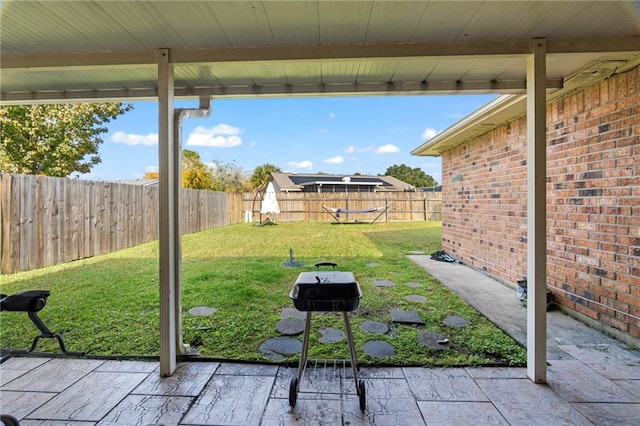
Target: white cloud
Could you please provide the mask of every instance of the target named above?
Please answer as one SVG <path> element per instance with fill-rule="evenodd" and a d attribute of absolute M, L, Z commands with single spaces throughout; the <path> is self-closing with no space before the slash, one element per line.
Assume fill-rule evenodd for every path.
<path fill-rule="evenodd" d="M 147 166 L 145 170 L 147 172 L 158 172 L 158 167 L 156 166 Z"/>
<path fill-rule="evenodd" d="M 324 160 L 325 163 L 332 164 L 340 164 L 344 162 L 344 158 L 343 157 L 338 155 L 338 156 L 331 157 Z"/>
<path fill-rule="evenodd" d="M 110 140 L 115 143 L 119 143 L 129 145 L 131 146 L 140 145 L 150 146 L 157 145 L 158 141 L 158 134 L 154 133 L 150 133 L 146 135 L 141 135 L 119 131 L 115 133 L 111 136 Z"/>
<path fill-rule="evenodd" d="M 220 124 L 211 128 L 207 128 L 200 126 L 196 127 L 190 134 L 185 145 L 192 146 L 197 146 L 223 148 L 229 148 L 237 146 L 242 143 L 242 138 L 237 134 L 241 133 L 241 129 L 225 124 Z"/>
<path fill-rule="evenodd" d="M 376 154 L 384 154 L 395 153 L 399 152 L 399 148 L 396 146 L 392 144 L 387 144 L 379 147 L 373 152 Z"/>
<path fill-rule="evenodd" d="M 241 129 L 227 124 L 221 123 L 210 129 L 210 131 L 216 134 L 229 135 L 236 135 L 241 133 Z"/>
<path fill-rule="evenodd" d="M 306 160 L 298 162 L 294 161 L 290 161 L 286 164 L 290 167 L 294 169 L 312 169 L 313 165 L 311 161 Z"/>
<path fill-rule="evenodd" d="M 329 119 L 334 119 L 336 115 L 336 114 L 332 112 L 332 113 L 329 114 Z"/>
<path fill-rule="evenodd" d="M 344 152 L 349 154 L 352 153 L 362 153 L 366 152 L 371 151 L 371 147 L 357 147 L 352 145 L 348 147 L 344 149 Z"/>
<path fill-rule="evenodd" d="M 435 136 L 439 133 L 438 131 L 432 128 L 426 128 L 424 132 L 422 133 L 421 138 L 426 141 L 429 140 Z"/>

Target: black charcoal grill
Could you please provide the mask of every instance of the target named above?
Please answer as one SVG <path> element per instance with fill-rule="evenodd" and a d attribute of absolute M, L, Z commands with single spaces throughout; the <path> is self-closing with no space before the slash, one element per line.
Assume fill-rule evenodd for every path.
<path fill-rule="evenodd" d="M 40 338 L 55 338 L 58 342 L 61 350 L 64 355 L 74 355 L 79 356 L 84 354 L 84 352 L 71 352 L 66 349 L 63 338 L 59 333 L 54 333 L 48 328 L 37 314 L 40 311 L 45 307 L 47 299 L 50 295 L 50 292 L 46 290 L 29 290 L 10 295 L 0 294 L 0 311 L 17 312 L 27 312 L 28 316 L 41 333 L 33 339 L 31 348 L 27 350 L 20 350 L 12 351 L 12 353 L 32 353 L 36 348 Z"/>
<path fill-rule="evenodd" d="M 312 272 L 303 272 L 299 274 L 294 286 L 289 295 L 297 310 L 307 312 L 303 340 L 303 346 L 300 358 L 297 376 L 291 378 L 289 393 L 289 402 L 291 407 L 295 406 L 299 389 L 307 363 L 307 356 L 312 312 L 316 311 L 331 312 L 342 312 L 348 341 L 352 368 L 361 410 L 364 411 L 366 407 L 364 381 L 358 379 L 358 370 L 356 353 L 350 325 L 348 313 L 356 310 L 363 293 L 352 272 L 333 271 L 318 271 Z M 335 263 L 326 262 L 315 264 L 316 268 L 326 266 L 337 267 Z"/>

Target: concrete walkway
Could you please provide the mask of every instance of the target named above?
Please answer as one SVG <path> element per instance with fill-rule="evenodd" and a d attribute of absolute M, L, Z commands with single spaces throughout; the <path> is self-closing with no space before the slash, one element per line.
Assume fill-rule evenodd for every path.
<path fill-rule="evenodd" d="M 526 348 L 527 328 L 527 310 L 517 298 L 515 290 L 480 272 L 461 264 L 436 261 L 431 259 L 429 255 L 408 255 L 410 259 L 422 267 L 431 275 L 446 286 L 457 293 L 468 303 Z M 582 323 L 559 311 L 552 310 L 547 313 L 547 360 L 568 359 L 575 359 L 561 347 L 568 345 L 592 346 L 603 346 L 620 349 L 627 347 L 623 344 Z M 640 356 L 639 352 L 633 351 L 636 355 Z"/>
<path fill-rule="evenodd" d="M 524 368 L 362 368 L 360 374 L 366 385 L 366 410 L 361 413 L 350 368 L 339 363 L 310 364 L 305 374 L 295 407 L 289 407 L 289 381 L 296 373 L 296 368 L 274 365 L 221 362 L 184 362 L 172 377 L 160 378 L 157 362 L 121 361 L 35 357 L 8 357 L 0 366 L 0 412 L 13 415 L 26 426 L 152 425 L 448 425 L 640 425 L 640 354 L 558 312 L 549 314 L 549 350 L 548 385 L 534 384 L 528 379 Z M 480 311 L 519 340 L 524 340 L 525 312 L 512 290 L 463 265 L 431 261 L 427 256 L 412 256 L 413 260 L 446 285 L 458 292 Z M 482 285 L 483 292 L 474 291 Z"/>

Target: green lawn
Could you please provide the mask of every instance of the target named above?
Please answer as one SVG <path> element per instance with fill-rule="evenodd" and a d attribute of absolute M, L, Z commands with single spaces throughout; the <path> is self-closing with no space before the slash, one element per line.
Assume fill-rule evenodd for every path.
<path fill-rule="evenodd" d="M 441 223 L 431 222 L 379 223 L 372 225 L 337 225 L 304 222 L 260 227 L 250 224 L 239 224 L 183 236 L 183 332 L 186 343 L 196 343 L 201 357 L 269 361 L 256 350 L 265 339 L 278 336 L 275 326 L 284 308 L 293 307 L 288 295 L 298 274 L 312 269 L 317 261 L 335 261 L 341 270 L 353 271 L 364 293 L 358 309 L 350 315 L 359 361 L 364 364 L 437 365 L 504 364 L 521 365 L 527 359 L 524 349 L 453 293 L 404 256 L 409 252 L 418 250 L 428 254 L 440 248 Z M 5 295 L 32 288 L 51 290 L 47 305 L 39 315 L 51 329 L 63 333 L 68 350 L 82 350 L 93 355 L 159 355 L 158 243 L 154 242 L 105 255 L 61 265 L 0 277 L 0 289 Z M 4 348 L 28 348 L 37 331 L 25 313 L 3 312 L 0 316 L 0 346 Z M 349 358 L 346 342 L 319 344 L 317 328 L 331 326 L 343 329 L 341 315 L 333 313 L 314 313 L 309 358 Z M 396 355 L 382 360 L 370 358 L 363 354 L 362 345 L 369 339 L 386 340 L 397 348 Z M 443 333 L 451 342 L 451 348 L 443 351 L 430 351 L 416 341 L 417 332 L 425 330 Z M 390 312 L 392 308 L 417 310 L 426 323 L 423 327 L 391 324 Z M 373 335 L 362 332 L 358 325 L 366 320 L 384 322 L 392 328 L 387 335 Z M 471 324 L 465 328 L 452 328 L 443 324 L 443 319 L 454 314 L 467 318 Z M 188 315 L 189 308 L 203 305 L 217 307 L 217 314 L 205 317 Z M 289 248 L 294 250 L 295 259 L 305 264 L 298 268 L 286 268 L 281 265 L 289 259 Z M 55 341 L 43 339 L 37 349 L 58 352 Z M 417 293 L 428 298 L 425 304 L 407 301 L 404 296 Z M 375 279 L 393 280 L 396 286 L 380 288 L 373 285 Z M 403 285 L 410 281 L 424 283 L 424 287 L 418 289 Z M 379 266 L 366 266 L 375 261 Z"/>

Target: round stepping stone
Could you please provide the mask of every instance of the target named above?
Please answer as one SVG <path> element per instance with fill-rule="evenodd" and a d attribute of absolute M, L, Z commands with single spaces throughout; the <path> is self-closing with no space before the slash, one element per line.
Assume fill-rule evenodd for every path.
<path fill-rule="evenodd" d="M 305 324 L 305 320 L 297 318 L 289 317 L 284 319 L 279 320 L 276 325 L 276 330 L 281 334 L 290 336 L 300 334 L 304 331 Z"/>
<path fill-rule="evenodd" d="M 444 324 L 451 327 L 459 328 L 463 328 L 468 326 L 470 322 L 466 319 L 457 315 L 453 315 L 446 317 L 443 321 Z"/>
<path fill-rule="evenodd" d="M 372 357 L 378 358 L 382 358 L 391 356 L 395 355 L 396 350 L 394 346 L 386 342 L 385 341 L 374 341 L 369 341 L 364 343 L 363 347 L 363 351 L 368 355 Z"/>
<path fill-rule="evenodd" d="M 417 338 L 418 342 L 427 347 L 433 350 L 443 350 L 449 348 L 451 344 L 449 340 L 443 335 L 439 333 L 435 332 L 430 332 L 422 331 L 418 333 Z"/>
<path fill-rule="evenodd" d="M 267 358 L 274 360 L 283 360 L 283 359 L 300 353 L 302 349 L 302 342 L 296 338 L 285 336 L 272 338 L 265 341 L 259 346 L 258 351 Z"/>
<path fill-rule="evenodd" d="M 427 299 L 426 297 L 420 295 L 416 295 L 412 294 L 413 295 L 409 295 L 405 296 L 405 299 L 409 301 L 421 303 L 426 303 Z"/>
<path fill-rule="evenodd" d="M 366 266 L 371 267 L 376 267 L 380 265 L 380 263 L 376 262 L 370 262 L 366 264 Z"/>
<path fill-rule="evenodd" d="M 213 307 L 207 306 L 197 306 L 199 307 L 194 307 L 190 309 L 189 309 L 188 313 L 195 316 L 208 316 L 213 314 L 217 312 L 217 309 Z"/>
<path fill-rule="evenodd" d="M 393 281 L 387 280 L 374 280 L 373 282 L 376 287 L 388 287 L 395 286 L 395 284 Z"/>
<path fill-rule="evenodd" d="M 281 319 L 292 318 L 298 318 L 304 320 L 306 320 L 306 312 L 298 311 L 297 309 L 291 308 L 284 308 L 280 316 Z"/>
<path fill-rule="evenodd" d="M 324 343 L 334 343 L 342 341 L 344 339 L 345 335 L 343 331 L 338 329 L 332 328 L 324 328 L 318 330 L 322 336 L 319 340 L 319 342 Z"/>
<path fill-rule="evenodd" d="M 423 284 L 418 282 L 405 282 L 404 284 L 407 286 L 414 288 L 418 288 L 423 286 Z"/>
<path fill-rule="evenodd" d="M 389 332 L 389 327 L 385 324 L 380 322 L 370 321 L 365 321 L 360 325 L 360 329 L 365 332 L 370 333 L 383 334 Z"/>
<path fill-rule="evenodd" d="M 416 311 L 407 311 L 396 309 L 391 309 L 391 317 L 393 322 L 413 324 L 424 325 L 425 323 Z"/>

